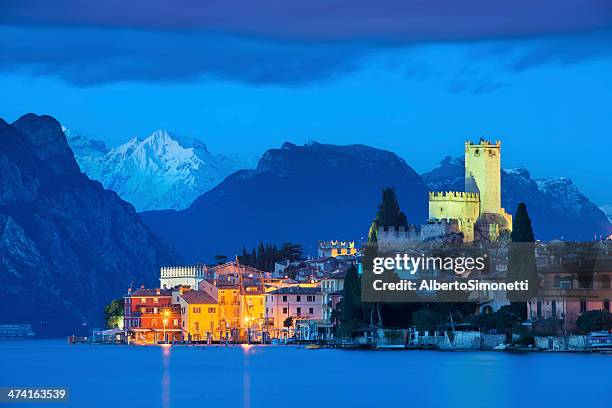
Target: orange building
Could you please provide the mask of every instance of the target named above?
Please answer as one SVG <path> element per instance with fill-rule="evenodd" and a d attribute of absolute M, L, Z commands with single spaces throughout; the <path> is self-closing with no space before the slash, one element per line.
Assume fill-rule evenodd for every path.
<path fill-rule="evenodd" d="M 181 317 L 179 311 L 178 306 L 172 304 L 171 290 L 155 289 L 146 289 L 142 287 L 134 292 L 129 291 L 124 298 L 125 303 L 124 318 L 124 328 L 128 341 L 133 341 L 139 343 L 156 343 L 162 341 L 169 342 L 181 340 Z"/>

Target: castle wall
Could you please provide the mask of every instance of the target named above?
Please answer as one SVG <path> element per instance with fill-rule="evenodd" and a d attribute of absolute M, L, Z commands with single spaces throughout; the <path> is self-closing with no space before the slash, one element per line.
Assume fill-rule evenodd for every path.
<path fill-rule="evenodd" d="M 461 231 L 464 235 L 464 241 L 471 242 L 474 238 L 474 225 L 480 214 L 480 198 L 478 193 L 468 192 L 429 192 L 429 216 L 430 220 L 436 219 L 441 220 L 457 220 Z"/>
<path fill-rule="evenodd" d="M 466 192 L 476 192 L 480 193 L 480 214 L 484 213 L 501 214 L 501 204 L 501 142 L 499 141 L 492 143 L 482 139 L 477 145 L 469 141 L 465 143 L 465 188 Z"/>

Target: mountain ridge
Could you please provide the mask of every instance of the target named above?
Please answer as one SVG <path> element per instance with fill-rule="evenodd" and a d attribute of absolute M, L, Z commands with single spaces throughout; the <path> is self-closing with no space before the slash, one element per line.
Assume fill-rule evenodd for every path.
<path fill-rule="evenodd" d="M 0 304 L 3 310 L 12 310 L 0 318 L 7 323 L 29 322 L 40 336 L 60 336 L 73 333 L 80 327 L 86 331 L 103 323 L 103 308 L 110 300 L 121 296 L 130 284 L 155 284 L 160 266 L 180 262 L 181 258 L 166 244 L 151 233 L 130 204 L 120 199 L 114 191 L 105 190 L 99 182 L 90 180 L 79 168 L 59 123 L 51 117 L 26 114 L 11 124 L 0 121 L 0 281 Z"/>
<path fill-rule="evenodd" d="M 92 178 L 100 181 L 104 187 L 114 190 L 124 199 L 133 204 L 137 211 L 160 209 L 183 209 L 189 206 L 198 196 L 212 188 L 228 175 L 240 168 L 249 167 L 249 162 L 233 157 L 210 153 L 205 143 L 198 139 L 181 136 L 164 130 L 157 130 L 145 138 L 134 137 L 122 145 L 109 149 L 101 142 L 87 139 L 65 127 L 69 143 L 72 147 L 81 169 Z"/>

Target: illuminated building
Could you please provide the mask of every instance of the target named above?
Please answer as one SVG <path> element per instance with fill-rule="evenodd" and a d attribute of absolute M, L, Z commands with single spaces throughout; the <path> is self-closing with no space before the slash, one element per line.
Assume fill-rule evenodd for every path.
<path fill-rule="evenodd" d="M 342 256 L 349 255 L 354 255 L 358 252 L 354 241 L 344 241 L 332 240 L 330 241 L 319 241 L 318 246 L 318 257 L 321 258 Z"/>
<path fill-rule="evenodd" d="M 178 341 L 181 337 L 180 314 L 177 306 L 172 304 L 172 295 L 170 290 L 156 289 L 146 289 L 142 287 L 134 292 L 128 291 L 128 295 L 124 297 L 125 304 L 124 317 L 124 329 L 131 340 L 140 343 L 156 343 L 160 341 Z"/>

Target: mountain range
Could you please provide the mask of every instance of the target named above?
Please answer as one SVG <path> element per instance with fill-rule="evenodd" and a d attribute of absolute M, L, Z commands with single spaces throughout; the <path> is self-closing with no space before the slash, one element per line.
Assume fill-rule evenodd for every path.
<path fill-rule="evenodd" d="M 227 176 L 239 169 L 254 167 L 254 163 L 234 157 L 210 153 L 204 143 L 199 140 L 179 136 L 163 130 L 156 131 L 144 139 L 133 138 L 126 143 L 109 149 L 103 142 L 89 139 L 65 127 L 63 129 L 81 170 L 91 178 L 100 181 L 104 187 L 117 192 L 121 198 L 133 204 L 137 211 L 161 209 L 183 209 L 189 206 L 196 198 L 216 185 Z"/>
<path fill-rule="evenodd" d="M 301 243 L 309 253 L 315 253 L 317 241 L 323 239 L 359 239 L 366 236 L 380 200 L 382 187 L 395 187 L 403 210 L 411 222 L 421 222 L 427 218 L 427 186 L 416 172 L 394 153 L 362 145 L 337 146 L 311 142 L 303 146 L 286 143 L 279 149 L 268 150 L 261 158 L 255 170 L 239 170 L 198 198 L 188 209 L 181 211 L 157 211 L 141 213 L 143 219 L 156 234 L 170 240 L 185 258 L 194 261 L 210 260 L 215 254 L 233 255 L 239 252 L 243 245 L 252 246 L 259 241 L 278 243 L 289 241 Z"/>
<path fill-rule="evenodd" d="M 30 322 L 39 336 L 55 336 L 72 334 L 80 327 L 87 333 L 92 326 L 102 326 L 104 306 L 113 299 L 122 296 L 131 284 L 154 285 L 157 281 L 159 266 L 183 262 L 176 252 L 152 234 L 131 205 L 121 199 L 115 192 L 104 189 L 99 182 L 91 180 L 81 172 L 59 123 L 51 117 L 28 114 L 9 124 L 0 118 L 0 302 L 2 323 Z"/>

